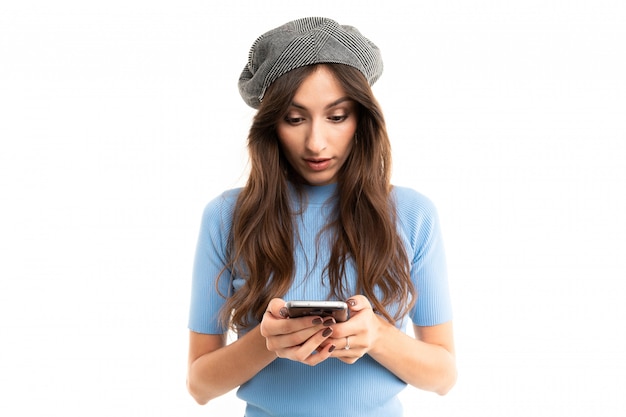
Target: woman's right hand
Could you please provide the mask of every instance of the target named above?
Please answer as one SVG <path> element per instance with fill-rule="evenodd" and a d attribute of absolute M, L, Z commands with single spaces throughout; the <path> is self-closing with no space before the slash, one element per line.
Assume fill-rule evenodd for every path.
<path fill-rule="evenodd" d="M 333 330 L 331 326 L 335 324 L 334 319 L 311 316 L 296 318 L 288 318 L 285 305 L 285 301 L 279 298 L 274 298 L 270 302 L 261 322 L 260 327 L 261 334 L 266 340 L 267 349 L 274 352 L 278 357 L 300 362 L 313 366 L 327 359 L 335 348 L 332 343 L 320 348 L 323 342 L 331 336 Z"/>

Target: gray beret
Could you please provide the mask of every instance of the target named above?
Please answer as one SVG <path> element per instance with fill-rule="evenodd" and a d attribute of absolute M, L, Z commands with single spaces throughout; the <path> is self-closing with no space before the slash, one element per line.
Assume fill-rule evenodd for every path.
<path fill-rule="evenodd" d="M 258 108 L 268 87 L 282 75 L 296 68 L 319 63 L 337 63 L 351 66 L 363 73 L 371 86 L 380 76 L 384 67 L 378 47 L 366 38 L 355 27 L 337 24 L 334 20 L 318 17 L 311 17 L 291 21 L 262 35 L 256 39 L 250 50 L 247 64 L 241 74 L 238 84 L 241 96 L 248 105 L 254 108 Z"/>

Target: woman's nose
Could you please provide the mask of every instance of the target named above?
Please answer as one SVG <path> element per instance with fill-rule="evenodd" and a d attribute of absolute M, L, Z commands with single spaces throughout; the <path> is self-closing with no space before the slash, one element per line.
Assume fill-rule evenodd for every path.
<path fill-rule="evenodd" d="M 322 123 L 316 122 L 312 123 L 305 142 L 306 149 L 313 154 L 318 154 L 322 151 L 327 147 L 326 137 L 326 133 Z"/>

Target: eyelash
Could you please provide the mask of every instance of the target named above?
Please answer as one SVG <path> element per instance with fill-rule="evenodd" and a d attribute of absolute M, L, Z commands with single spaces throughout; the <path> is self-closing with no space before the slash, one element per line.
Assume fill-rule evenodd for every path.
<path fill-rule="evenodd" d="M 284 121 L 291 125 L 295 125 L 299 123 L 304 119 L 300 117 L 285 117 Z"/>
<path fill-rule="evenodd" d="M 348 118 L 348 114 L 343 114 L 339 115 L 329 116 L 328 118 L 331 122 L 336 123 L 340 123 L 344 121 Z M 288 116 L 284 118 L 285 122 L 291 125 L 296 125 L 302 122 L 305 119 L 302 117 L 288 117 Z"/>
<path fill-rule="evenodd" d="M 328 118 L 333 122 L 338 123 L 343 121 L 347 119 L 349 115 L 345 114 L 341 114 L 343 115 L 335 115 Z"/>

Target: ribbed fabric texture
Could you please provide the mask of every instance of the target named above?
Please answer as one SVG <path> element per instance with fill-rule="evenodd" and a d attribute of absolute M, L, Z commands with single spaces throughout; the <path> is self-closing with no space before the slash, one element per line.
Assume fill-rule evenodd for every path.
<path fill-rule="evenodd" d="M 239 389 L 238 396 L 247 402 L 246 417 L 269 416 L 310 417 L 331 415 L 369 417 L 394 417 L 402 415 L 402 408 L 397 395 L 406 385 L 367 355 L 351 366 L 338 360 L 330 359 L 314 367 L 283 359 L 277 359 Z M 418 293 L 417 303 L 410 313 L 412 322 L 421 326 L 441 324 L 452 319 L 443 244 L 436 209 L 426 197 L 408 188 L 395 187 L 393 193 L 397 205 L 400 233 L 412 260 L 411 274 Z M 194 266 L 189 328 L 197 333 L 220 334 L 226 330 L 215 320 L 224 301 L 215 291 L 215 278 L 225 263 L 225 248 L 231 224 L 233 208 L 239 189 L 226 192 L 209 203 L 204 211 Z M 330 216 L 335 185 L 307 188 L 307 204 L 301 215 L 296 216 L 300 239 L 295 252 L 296 270 L 293 286 L 285 296 L 285 300 L 308 299 L 327 299 L 329 292 L 323 272 L 329 255 L 329 249 L 324 236 L 318 241 L 318 235 Z M 241 278 L 226 276 L 219 284 L 222 294 L 232 293 L 242 286 Z M 355 271 L 347 267 L 347 277 L 353 290 L 355 280 Z M 406 325 L 406 319 L 396 324 L 403 329 Z"/>

